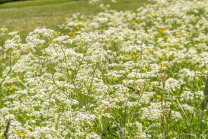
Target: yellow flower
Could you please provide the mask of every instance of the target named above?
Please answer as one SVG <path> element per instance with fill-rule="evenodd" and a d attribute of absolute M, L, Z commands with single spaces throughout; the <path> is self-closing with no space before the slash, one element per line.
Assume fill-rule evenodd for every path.
<path fill-rule="evenodd" d="M 129 57 L 134 58 L 135 58 L 135 55 L 132 55 Z"/>
<path fill-rule="evenodd" d="M 141 93 L 142 92 L 145 90 L 141 89 Z"/>
<path fill-rule="evenodd" d="M 70 39 L 73 39 L 73 37 L 70 37 Z"/>
<path fill-rule="evenodd" d="M 14 89 L 15 87 L 13 85 L 9 88 Z"/>
<path fill-rule="evenodd" d="M 13 50 L 13 52 L 16 52 L 18 50 Z"/>
<path fill-rule="evenodd" d="M 19 80 L 21 78 L 17 76 L 15 76 L 17 77 L 12 79 L 14 80 Z"/>
<path fill-rule="evenodd" d="M 155 49 L 152 49 L 152 51 L 155 51 Z"/>
<path fill-rule="evenodd" d="M 25 136 L 25 134 L 21 133 L 19 133 L 19 136 Z"/>
<path fill-rule="evenodd" d="M 131 52 L 130 55 L 133 55 Z"/>
<path fill-rule="evenodd" d="M 117 80 L 116 76 L 114 79 L 115 80 Z"/>
<path fill-rule="evenodd" d="M 159 66 L 164 66 L 164 64 L 160 63 L 159 62 Z"/>
<path fill-rule="evenodd" d="M 158 98 L 162 96 L 158 95 L 157 95 Z"/>
<path fill-rule="evenodd" d="M 120 53 L 119 56 L 122 56 L 122 53 Z"/>
<path fill-rule="evenodd" d="M 145 53 L 148 54 L 150 54 L 150 52 Z"/>
<path fill-rule="evenodd" d="M 111 79 L 110 75 L 108 78 L 109 79 Z"/>
<path fill-rule="evenodd" d="M 48 44 L 52 43 L 50 42 L 49 40 Z"/>
<path fill-rule="evenodd" d="M 93 87 L 89 88 L 92 90 L 93 90 Z"/>
<path fill-rule="evenodd" d="M 23 132 L 25 133 L 29 130 L 27 129 Z"/>
<path fill-rule="evenodd" d="M 157 13 L 153 13 L 152 15 L 151 13 L 151 16 L 155 16 L 156 14 Z"/>
<path fill-rule="evenodd" d="M 123 61 L 124 61 L 123 57 L 122 60 Z"/>
<path fill-rule="evenodd" d="M 173 105 L 177 104 L 175 103 L 177 102 L 173 102 Z"/>
<path fill-rule="evenodd" d="M 153 87 L 153 85 L 150 85 L 150 87 Z"/>

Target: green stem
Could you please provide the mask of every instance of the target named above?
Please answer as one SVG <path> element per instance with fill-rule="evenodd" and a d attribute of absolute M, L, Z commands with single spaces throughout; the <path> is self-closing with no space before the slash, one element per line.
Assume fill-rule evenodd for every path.
<path fill-rule="evenodd" d="M 11 63 L 11 57 L 10 60 L 10 69 L 7 74 L 3 79 L 0 84 L 0 92 L 1 90 L 1 86 L 3 82 L 4 82 L 6 78 L 10 73 L 13 67 L 17 62 L 20 58 L 22 54 L 22 52 L 16 61 L 15 61 L 13 65 Z M 11 65 L 12 65 L 12 66 L 11 67 Z"/>
<path fill-rule="evenodd" d="M 203 113 L 205 111 L 202 111 L 201 119 L 200 128 L 199 137 L 202 132 L 203 125 L 202 125 Z"/>

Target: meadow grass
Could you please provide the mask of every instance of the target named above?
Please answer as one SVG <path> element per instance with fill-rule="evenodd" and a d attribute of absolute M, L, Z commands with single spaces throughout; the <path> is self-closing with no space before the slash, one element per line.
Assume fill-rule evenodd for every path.
<path fill-rule="evenodd" d="M 33 1 L 29 0 L 27 2 L 27 0 L 25 1 L 20 1 L 5 3 L 0 5 L 0 9 L 11 8 L 21 8 L 26 7 L 41 6 L 45 5 L 58 4 L 64 3 L 68 2 L 77 1 L 79 0 L 57 0 L 59 1 L 55 0 L 31 0 Z"/>
<path fill-rule="evenodd" d="M 73 13 L 77 13 L 78 12 L 82 14 L 89 15 L 95 14 L 101 12 L 101 8 L 100 10 L 97 5 L 89 5 L 87 1 L 63 0 L 37 0 L 35 1 L 27 1 L 7 3 L 0 5 L 0 13 L 1 27 L 8 28 L 10 32 L 11 31 L 19 31 L 19 33 L 23 39 L 23 42 L 28 33 L 32 31 L 38 27 L 44 27 L 53 29 L 59 31 L 60 31 L 64 32 L 57 27 L 57 26 L 62 24 L 66 22 L 66 17 L 70 17 Z M 103 4 L 110 4 L 111 8 L 111 9 L 122 10 L 135 10 L 140 6 L 141 6 L 149 1 L 146 0 L 139 0 L 141 1 L 133 0 L 120 0 L 116 3 L 109 2 L 111 1 L 109 0 L 105 0 Z M 0 43 L 1 46 L 5 40 L 1 38 Z"/>
<path fill-rule="evenodd" d="M 206 18 L 208 11 L 208 5 L 205 0 L 197 1 L 176 0 L 172 1 L 164 0 L 137 7 L 137 10 L 128 10 L 120 11 L 112 10 L 105 4 L 94 8 L 97 14 L 75 13 L 68 16 L 63 24 L 57 23 L 57 31 L 53 28 L 38 28 L 25 34 L 25 41 L 21 40 L 21 34 L 15 31 L 11 32 L 6 28 L 1 28 L 1 37 L 4 42 L 0 49 L 0 95 L 1 99 L 0 110 L 0 118 L 1 136 L 5 135 L 14 138 L 45 138 L 108 139 L 112 139 L 171 138 L 207 138 L 208 115 L 207 111 L 208 93 L 208 72 L 207 68 L 208 52 L 207 43 L 208 26 Z M 109 2 L 112 7 L 120 3 L 113 3 Z"/>

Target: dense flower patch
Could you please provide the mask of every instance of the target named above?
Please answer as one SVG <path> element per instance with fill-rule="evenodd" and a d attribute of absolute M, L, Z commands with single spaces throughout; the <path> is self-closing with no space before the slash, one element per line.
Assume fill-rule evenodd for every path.
<path fill-rule="evenodd" d="M 171 1 L 162 0 L 139 8 L 135 11 L 122 11 L 108 10 L 106 6 L 100 5 L 105 10 L 97 15 L 86 17 L 78 13 L 67 19 L 67 24 L 58 26 L 69 33 L 64 35 L 51 29 L 39 28 L 28 34 L 25 45 L 21 43 L 21 39 L 17 32 L 7 33 L 7 29 L 1 28 L 2 36 L 8 35 L 10 37 L 1 48 L 0 71 L 0 89 L 1 93 L 0 118 L 1 136 L 3 136 L 7 121 L 11 120 L 9 134 L 11 138 L 85 138 L 89 139 L 110 138 L 127 138 L 131 139 L 148 138 L 184 138 L 188 136 L 207 138 L 207 106 L 203 109 L 200 104 L 204 98 L 205 77 L 208 71 L 208 34 L 208 5 L 206 1 L 191 1 L 181 0 Z"/>

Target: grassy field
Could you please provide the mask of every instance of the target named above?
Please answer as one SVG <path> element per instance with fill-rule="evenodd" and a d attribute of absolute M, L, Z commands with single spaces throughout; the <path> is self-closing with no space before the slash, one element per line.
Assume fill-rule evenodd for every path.
<path fill-rule="evenodd" d="M 193 138 L 208 139 L 208 113 L 207 109 L 208 95 L 208 40 L 208 25 L 207 21 L 208 5 L 206 0 L 195 1 L 179 0 L 172 1 L 166 0 L 153 2 L 130 0 L 121 0 L 116 3 L 105 1 L 101 9 L 98 5 L 89 5 L 87 1 L 50 1 L 48 5 L 45 0 L 3 4 L 0 10 L 0 16 L 2 23 L 0 29 L 0 137 L 8 136 L 15 139 L 29 138 L 34 139 L 116 139 L 174 139 L 178 138 L 188 139 Z M 110 3 L 110 8 L 106 5 Z"/>
<path fill-rule="evenodd" d="M 21 1 L 15 2 L 5 3 L 1 5 L 0 4 L 0 8 L 19 8 L 28 7 L 33 6 L 31 7 L 36 6 L 41 6 L 45 5 L 58 4 L 70 2 L 75 1 L 79 1 L 77 0 L 27 0 L 29 1 L 25 0 L 27 1 Z"/>
<path fill-rule="evenodd" d="M 62 31 L 61 29 L 56 26 L 62 24 L 66 22 L 66 17 L 70 17 L 74 13 L 78 12 L 82 14 L 88 15 L 95 14 L 101 11 L 98 7 L 98 5 L 89 5 L 87 1 L 63 0 L 37 0 L 33 1 L 28 1 L 8 3 L 0 5 L 0 13 L 1 27 L 3 27 L 8 28 L 10 32 L 11 31 L 18 30 L 22 38 L 24 39 L 28 33 L 34 30 L 35 28 L 40 27 L 44 27 L 53 29 L 58 31 Z M 120 0 L 116 3 L 109 2 L 111 1 L 109 0 L 105 0 L 103 4 L 110 4 L 110 9 L 123 10 L 135 10 L 142 5 L 148 2 L 147 0 Z M 1 46 L 3 42 L 1 39 L 0 44 Z"/>

